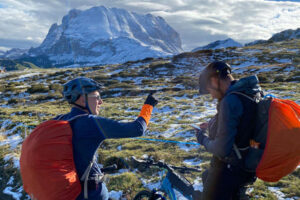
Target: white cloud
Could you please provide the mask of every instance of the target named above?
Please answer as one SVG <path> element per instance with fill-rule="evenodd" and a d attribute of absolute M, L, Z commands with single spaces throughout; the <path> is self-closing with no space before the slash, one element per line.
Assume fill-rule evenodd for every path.
<path fill-rule="evenodd" d="M 22 47 L 36 45 L 44 39 L 52 23 L 60 23 L 61 19 L 71 8 L 86 9 L 93 6 L 103 5 L 109 7 L 115 7 L 122 8 L 139 13 L 151 13 L 155 15 L 162 16 L 181 36 L 184 49 L 189 50 L 216 40 L 223 39 L 230 37 L 241 42 L 249 42 L 258 39 L 268 39 L 275 33 L 288 29 L 295 29 L 300 27 L 300 3 L 284 1 L 279 2 L 275 1 L 255 0 L 164 0 L 92 0 L 53 0 L 49 1 L 45 0 L 0 0 L 0 46 L 5 47 L 15 47 L 19 44 Z"/>
<path fill-rule="evenodd" d="M 145 9 L 151 8 L 153 10 L 167 10 L 172 9 L 169 6 L 157 3 L 149 2 L 130 2 L 126 5 L 130 6 L 135 7 L 138 9 L 144 8 Z"/>

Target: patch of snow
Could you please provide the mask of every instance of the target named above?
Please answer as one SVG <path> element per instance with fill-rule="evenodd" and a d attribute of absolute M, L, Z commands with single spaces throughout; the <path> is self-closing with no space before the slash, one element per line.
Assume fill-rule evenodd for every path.
<path fill-rule="evenodd" d="M 14 177 L 12 175 L 7 183 L 7 185 L 12 185 L 14 181 Z"/>
<path fill-rule="evenodd" d="M 195 137 L 195 133 L 194 130 L 190 131 L 191 130 L 185 130 L 183 131 L 182 131 L 176 134 L 174 137 L 180 137 L 184 138 L 189 139 L 192 137 Z"/>
<path fill-rule="evenodd" d="M 8 119 L 4 121 L 1 126 L 0 130 L 3 130 L 13 122 L 9 119 Z"/>
<path fill-rule="evenodd" d="M 21 89 L 29 87 L 29 85 L 21 85 L 14 87 L 17 88 Z"/>
<path fill-rule="evenodd" d="M 291 59 L 281 59 L 275 58 L 274 60 L 279 63 L 291 63 Z"/>
<path fill-rule="evenodd" d="M 194 190 L 198 190 L 202 192 L 203 190 L 203 186 L 202 179 L 200 178 L 198 178 L 194 180 L 193 186 Z"/>
<path fill-rule="evenodd" d="M 282 71 L 287 72 L 291 72 L 295 70 L 295 67 L 294 66 L 290 66 L 286 68 Z"/>
<path fill-rule="evenodd" d="M 129 108 L 123 112 L 127 113 L 138 112 L 141 110 L 137 109 Z"/>
<path fill-rule="evenodd" d="M 141 179 L 141 181 L 144 187 L 145 187 L 150 190 L 157 189 L 159 189 L 160 188 L 162 183 L 160 182 L 162 181 L 154 182 L 150 182 L 150 181 L 145 179 Z"/>
<path fill-rule="evenodd" d="M 4 130 L 12 123 L 10 120 L 6 120 L 2 123 L 1 127 L 0 132 L 2 135 L 8 136 L 5 139 L 5 140 L 0 141 L 0 145 L 9 145 L 11 150 L 13 150 L 17 148 L 19 144 L 23 141 L 23 138 L 21 137 L 21 133 L 19 130 L 17 133 L 13 134 L 19 127 L 24 127 L 24 124 L 20 123 L 16 124 L 13 128 L 9 130 Z"/>
<path fill-rule="evenodd" d="M 22 75 L 19 76 L 18 79 L 22 79 L 30 77 L 41 74 L 38 72 L 35 73 L 30 73 Z"/>
<path fill-rule="evenodd" d="M 106 74 L 112 76 L 110 75 L 118 74 L 120 72 L 124 71 L 124 69 L 117 69 L 115 70 L 110 72 L 106 72 Z"/>
<path fill-rule="evenodd" d="M 157 108 L 156 111 L 156 112 L 163 113 L 168 113 L 173 111 L 175 109 L 169 106 L 165 106 L 161 108 Z"/>
<path fill-rule="evenodd" d="M 144 159 L 148 159 L 149 156 L 147 154 L 143 154 L 142 157 Z"/>
<path fill-rule="evenodd" d="M 276 196 L 278 200 L 295 200 L 299 199 L 299 197 L 285 198 L 285 194 L 282 192 L 281 192 L 279 187 L 268 187 L 269 190 Z"/>
<path fill-rule="evenodd" d="M 242 51 L 245 53 L 257 54 L 262 53 L 262 50 L 258 49 L 249 49 Z"/>
<path fill-rule="evenodd" d="M 199 148 L 199 145 L 194 145 L 180 144 L 176 144 L 180 147 L 179 148 L 187 152 L 191 151 L 193 149 Z"/>
<path fill-rule="evenodd" d="M 284 196 L 285 198 L 284 192 L 283 194 L 280 190 L 280 188 L 276 187 L 268 187 L 269 190 L 276 196 L 278 200 L 284 200 L 285 199 Z"/>
<path fill-rule="evenodd" d="M 267 67 L 262 67 L 257 70 L 256 73 L 266 72 L 270 72 L 280 69 L 280 67 L 276 66 L 269 66 Z"/>
<path fill-rule="evenodd" d="M 13 154 L 7 154 L 6 156 L 5 154 L 4 161 L 7 162 L 12 159 L 14 166 L 14 168 L 20 169 L 20 158 L 16 156 L 18 155 Z"/>
<path fill-rule="evenodd" d="M 13 192 L 13 190 L 12 192 L 13 188 L 9 186 L 10 187 L 6 187 L 3 191 L 4 194 L 10 195 L 16 200 L 20 200 L 20 199 L 22 195 L 22 194 L 18 189 L 18 192 Z"/>
<path fill-rule="evenodd" d="M 195 159 L 188 159 L 183 161 L 184 164 L 185 162 L 185 164 L 193 166 L 197 166 L 202 163 L 202 160 L 200 160 L 193 158 Z"/>
<path fill-rule="evenodd" d="M 19 144 L 23 141 L 23 138 L 18 134 L 13 134 L 15 135 L 8 136 L 4 141 L 0 141 L 0 145 L 4 145 L 6 144 L 10 145 L 10 149 L 12 150 L 16 149 Z"/>
<path fill-rule="evenodd" d="M 117 200 L 121 199 L 121 198 L 123 194 L 123 192 L 121 191 L 115 191 L 113 190 L 109 192 L 109 197 L 113 200 Z"/>
<path fill-rule="evenodd" d="M 267 64 L 268 63 L 263 63 L 259 61 L 258 60 L 256 57 L 254 57 L 250 59 L 248 58 L 241 59 L 241 58 L 233 62 L 231 66 L 232 66 L 232 67 L 234 71 L 234 68 L 241 68 L 253 66 L 262 66 Z"/>

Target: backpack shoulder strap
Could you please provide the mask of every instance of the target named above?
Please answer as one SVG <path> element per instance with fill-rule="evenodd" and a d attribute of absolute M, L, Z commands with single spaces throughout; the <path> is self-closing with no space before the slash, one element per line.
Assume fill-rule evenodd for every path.
<path fill-rule="evenodd" d="M 237 94 L 242 96 L 254 102 L 258 102 L 257 101 L 255 98 L 251 98 L 251 97 L 241 92 L 234 91 L 229 93 L 230 94 Z"/>
<path fill-rule="evenodd" d="M 84 116 L 88 116 L 90 114 L 87 113 L 85 114 L 77 115 L 67 120 L 69 122 L 70 122 L 76 119 Z"/>
<path fill-rule="evenodd" d="M 65 115 L 63 114 L 61 115 L 59 115 L 57 119 L 57 120 L 61 120 Z"/>
<path fill-rule="evenodd" d="M 259 102 L 259 98 L 255 98 L 255 97 L 253 98 L 241 92 L 234 91 L 232 92 L 231 92 L 227 95 L 233 94 L 237 94 L 235 95 L 241 96 L 248 100 L 249 100 L 253 103 L 257 103 Z M 243 151 L 248 149 L 249 147 L 249 146 L 245 148 L 238 148 L 236 143 L 233 144 L 233 149 L 236 154 L 237 157 L 240 161 L 243 158 L 240 151 Z M 241 99 L 243 106 L 244 104 L 244 103 Z"/>

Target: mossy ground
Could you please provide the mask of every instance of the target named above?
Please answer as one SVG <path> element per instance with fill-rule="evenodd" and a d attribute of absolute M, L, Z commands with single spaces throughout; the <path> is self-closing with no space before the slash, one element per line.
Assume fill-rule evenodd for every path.
<path fill-rule="evenodd" d="M 197 89 L 197 80 L 200 69 L 213 57 L 227 60 L 230 64 L 248 62 L 254 59 L 253 65 L 241 68 L 237 67 L 233 70 L 238 78 L 254 74 L 259 76 L 262 88 L 268 93 L 272 93 L 280 98 L 287 98 L 295 101 L 299 104 L 300 95 L 299 66 L 295 52 L 288 49 L 299 49 L 300 41 L 296 45 L 288 41 L 286 43 L 274 44 L 270 46 L 263 45 L 236 49 L 235 48 L 208 52 L 188 53 L 169 59 L 159 59 L 150 61 L 130 62 L 124 64 L 70 69 L 34 69 L 22 71 L 11 72 L 0 78 L 0 128 L 0 171 L 1 175 L 0 194 L 0 199 L 10 199 L 11 197 L 2 192 L 7 186 L 10 177 L 14 177 L 14 181 L 10 184 L 17 192 L 21 186 L 19 169 L 15 167 L 13 157 L 20 155 L 20 145 L 13 149 L 8 144 L 4 145 L 10 136 L 19 135 L 23 138 L 38 124 L 59 114 L 66 113 L 70 110 L 70 106 L 62 100 L 60 85 L 73 78 L 80 76 L 92 77 L 105 85 L 102 95 L 104 102 L 101 109 L 101 116 L 126 122 L 134 120 L 138 116 L 139 112 L 148 93 L 155 90 L 159 103 L 154 110 L 151 122 L 146 133 L 146 137 L 161 139 L 191 142 L 196 141 L 189 124 L 204 122 L 215 114 L 215 104 L 209 96 L 199 96 Z M 129 159 L 133 155 L 140 159 L 143 155 L 151 156 L 156 160 L 163 160 L 168 163 L 181 166 L 187 165 L 184 161 L 190 159 L 202 160 L 201 166 L 203 170 L 208 167 L 209 160 L 211 155 L 201 147 L 189 145 L 185 146 L 169 143 L 163 143 L 133 139 L 105 140 L 98 151 L 100 164 L 108 165 L 120 159 L 124 160 L 123 167 L 130 169 L 126 172 L 108 176 L 107 185 L 110 190 L 122 190 L 126 199 L 131 199 L 137 191 L 145 187 L 141 180 L 159 181 L 158 169 L 153 169 L 141 172 L 136 172 Z M 277 186 L 286 197 L 300 197 L 300 168 L 294 172 L 276 183 L 266 183 L 259 180 L 250 186 L 253 190 L 250 195 L 255 199 L 274 199 L 278 198 L 268 188 Z M 193 173 L 184 175 L 192 182 L 202 174 L 193 172 Z M 20 199 L 26 199 L 25 192 Z M 5 120 L 8 125 L 3 127 Z M 263 67 L 258 63 L 264 63 Z M 19 77 L 25 75 L 24 79 Z M 118 162 L 121 167 L 122 162 Z M 198 65 L 193 64 L 197 61 Z"/>

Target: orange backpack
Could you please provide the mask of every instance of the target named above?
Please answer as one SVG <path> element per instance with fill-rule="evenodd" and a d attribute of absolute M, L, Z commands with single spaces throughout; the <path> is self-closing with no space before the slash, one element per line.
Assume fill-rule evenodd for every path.
<path fill-rule="evenodd" d="M 260 100 L 257 104 L 255 128 L 255 132 L 250 143 L 250 147 L 248 152 L 244 159 L 245 168 L 246 170 L 256 172 L 256 176 L 261 179 L 268 182 L 275 182 L 279 180 L 283 177 L 294 171 L 300 163 L 300 106 L 291 100 L 286 100 L 268 97 Z M 242 93 L 236 92 L 232 92 L 246 97 L 252 100 L 254 100 Z"/>
<path fill-rule="evenodd" d="M 72 134 L 72 130 L 69 121 L 70 121 L 80 116 L 77 116 L 68 121 L 55 120 L 51 120 L 44 122 L 35 128 L 31 134 L 26 138 L 22 145 L 20 161 L 20 167 L 24 190 L 27 192 L 32 199 L 45 200 L 67 200 L 76 199 L 81 191 L 81 186 L 79 178 L 76 171 L 73 155 Z"/>

